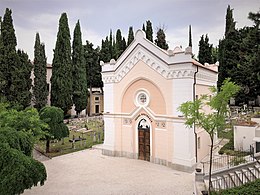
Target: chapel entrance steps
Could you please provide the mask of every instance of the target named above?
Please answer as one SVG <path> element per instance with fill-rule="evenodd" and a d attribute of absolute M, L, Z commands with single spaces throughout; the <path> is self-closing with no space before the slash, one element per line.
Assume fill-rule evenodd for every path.
<path fill-rule="evenodd" d="M 231 188 L 243 185 L 243 184 L 254 181 L 259 178 L 260 178 L 260 161 L 256 159 L 253 161 L 244 163 L 230 168 L 213 172 L 212 175 L 211 181 L 212 185 L 212 190 L 217 191 Z M 208 183 L 209 175 L 207 174 L 205 175 L 204 176 L 204 182 L 206 186 L 206 190 L 208 187 L 209 181 Z"/>

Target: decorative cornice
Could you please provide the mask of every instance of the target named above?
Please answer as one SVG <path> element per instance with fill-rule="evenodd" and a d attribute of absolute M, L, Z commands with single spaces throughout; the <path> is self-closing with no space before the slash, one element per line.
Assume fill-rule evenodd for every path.
<path fill-rule="evenodd" d="M 131 55 L 126 60 L 117 70 L 113 71 L 103 72 L 102 74 L 102 78 L 104 83 L 113 83 L 120 82 L 126 75 L 139 61 L 143 61 L 144 63 L 166 79 L 170 79 L 189 78 L 193 78 L 195 70 L 184 64 L 190 63 L 191 65 L 191 62 L 186 62 L 182 63 L 183 67 L 178 66 L 178 69 L 172 70 L 172 69 L 169 65 L 162 61 L 154 57 L 146 51 L 140 47 L 138 48 L 137 48 L 135 52 Z M 170 65 L 173 66 L 175 65 Z"/>

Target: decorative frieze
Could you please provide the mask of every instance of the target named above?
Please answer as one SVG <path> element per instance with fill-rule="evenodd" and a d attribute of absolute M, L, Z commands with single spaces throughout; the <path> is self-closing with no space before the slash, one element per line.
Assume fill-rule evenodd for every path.
<path fill-rule="evenodd" d="M 140 60 L 142 61 L 148 66 L 157 72 L 162 76 L 167 79 L 173 79 L 192 78 L 194 77 L 195 69 L 191 68 L 191 66 L 187 66 L 187 62 L 186 62 L 180 66 L 176 66 L 175 70 L 172 69 L 173 67 L 170 68 L 168 64 L 161 60 L 157 59 L 153 57 L 147 52 L 141 48 L 139 48 L 134 54 L 129 56 L 120 68 L 119 64 L 117 71 L 116 68 L 111 70 L 107 72 L 103 72 L 103 77 L 102 78 L 104 83 L 113 83 L 120 82 L 126 75 Z M 214 82 L 215 82 L 216 78 L 215 73 L 211 73 L 210 71 L 200 69 L 199 73 L 197 74 L 197 78 Z"/>

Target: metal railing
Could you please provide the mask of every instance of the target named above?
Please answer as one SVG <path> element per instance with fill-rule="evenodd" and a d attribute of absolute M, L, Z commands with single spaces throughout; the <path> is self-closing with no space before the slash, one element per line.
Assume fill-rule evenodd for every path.
<path fill-rule="evenodd" d="M 250 148 L 250 152 L 236 151 L 236 155 L 223 155 L 216 157 L 215 156 L 212 160 L 212 173 L 213 173 L 220 170 L 228 169 L 230 168 L 238 165 L 241 164 L 254 161 L 254 154 Z M 202 169 L 204 174 L 208 174 L 209 172 L 210 161 L 205 161 L 207 162 L 201 162 L 202 164 Z"/>
<path fill-rule="evenodd" d="M 259 168 L 254 167 L 254 168 L 251 167 L 249 168 L 245 170 L 245 169 L 231 173 L 229 173 L 220 177 L 216 178 L 213 178 L 212 181 L 211 180 L 213 190 L 216 191 L 227 189 L 234 187 L 240 186 L 246 183 L 254 181 L 259 178 L 260 178 L 260 173 Z"/>

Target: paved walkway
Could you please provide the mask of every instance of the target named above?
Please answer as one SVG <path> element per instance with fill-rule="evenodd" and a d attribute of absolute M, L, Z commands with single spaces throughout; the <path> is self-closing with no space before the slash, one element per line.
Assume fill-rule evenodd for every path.
<path fill-rule="evenodd" d="M 159 194 L 168 195 L 166 194 L 177 195 L 192 195 L 194 187 L 194 175 L 189 173 L 179 172 L 164 166 L 151 163 L 146 161 L 115 157 L 103 156 L 100 150 L 96 149 L 89 149 L 53 158 L 53 159 L 43 161 L 46 168 L 48 177 L 44 186 L 37 186 L 25 191 L 24 195 L 79 195 L 92 194 L 90 195 L 100 194 L 121 195 L 144 194 L 148 195 Z"/>

